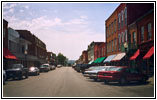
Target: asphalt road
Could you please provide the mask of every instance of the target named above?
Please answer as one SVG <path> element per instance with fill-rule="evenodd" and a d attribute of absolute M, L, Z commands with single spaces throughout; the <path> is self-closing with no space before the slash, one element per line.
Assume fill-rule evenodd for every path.
<path fill-rule="evenodd" d="M 124 86 L 120 86 L 116 83 L 112 83 L 108 85 L 104 85 L 104 83 L 102 82 L 95 82 L 92 80 L 88 78 L 83 76 L 82 74 L 77 72 L 73 69 L 70 67 L 63 67 L 61 68 L 56 68 L 56 70 L 51 71 L 47 73 L 42 73 L 38 76 L 31 76 L 27 79 L 19 80 L 11 80 L 6 82 L 6 85 L 3 86 L 3 96 L 6 97 L 105 97 L 103 98 L 110 97 L 130 97 L 128 98 L 135 97 L 154 97 L 154 86 L 149 84 L 139 84 L 135 83 Z"/>

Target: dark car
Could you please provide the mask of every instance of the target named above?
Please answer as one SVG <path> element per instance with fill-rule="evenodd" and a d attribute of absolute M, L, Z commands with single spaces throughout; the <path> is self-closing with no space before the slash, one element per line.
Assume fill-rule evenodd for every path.
<path fill-rule="evenodd" d="M 25 67 L 21 64 L 13 64 L 11 68 L 12 69 L 7 69 L 6 72 L 6 77 L 7 75 L 6 80 L 10 78 L 16 79 L 14 78 L 22 79 L 24 75 L 26 79 L 27 77 L 28 79 L 28 68 L 23 68 Z"/>
<path fill-rule="evenodd" d="M 33 66 L 29 68 L 29 75 L 36 75 L 36 76 L 40 74 L 40 70 L 36 67 Z"/>
<path fill-rule="evenodd" d="M 105 81 L 103 82 L 106 83 L 114 81 L 119 82 L 120 85 L 124 85 L 128 82 L 134 81 L 138 81 L 143 82 L 143 83 L 147 81 L 148 79 L 147 75 L 141 72 L 136 68 L 130 68 L 122 66 L 115 66 L 117 67 L 112 67 L 107 71 L 102 71 L 98 72 L 98 78 Z"/>
<path fill-rule="evenodd" d="M 85 70 L 89 68 L 91 66 L 88 64 L 82 64 L 80 67 L 80 73 L 81 71 L 84 75 Z"/>
<path fill-rule="evenodd" d="M 40 67 L 40 72 L 46 72 L 50 71 L 50 69 L 49 64 L 44 64 L 40 65 L 39 69 Z"/>

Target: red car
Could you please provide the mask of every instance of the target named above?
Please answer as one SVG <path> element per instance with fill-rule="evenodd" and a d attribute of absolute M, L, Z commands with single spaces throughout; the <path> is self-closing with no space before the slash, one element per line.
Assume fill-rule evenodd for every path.
<path fill-rule="evenodd" d="M 122 85 L 125 85 L 127 82 L 134 81 L 147 82 L 145 81 L 149 79 L 148 78 L 145 74 L 141 73 L 138 69 L 134 68 L 130 68 L 123 66 L 115 66 L 117 67 L 112 67 L 107 70 L 109 71 L 102 71 L 98 72 L 98 77 L 99 79 L 104 81 L 104 83 L 107 83 L 112 81 L 113 82 L 119 82 L 121 86 Z"/>

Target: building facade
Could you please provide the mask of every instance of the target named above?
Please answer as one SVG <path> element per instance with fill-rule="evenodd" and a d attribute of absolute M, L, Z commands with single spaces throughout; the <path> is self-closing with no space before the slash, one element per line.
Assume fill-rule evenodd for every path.
<path fill-rule="evenodd" d="M 84 64 L 87 64 L 88 62 L 88 53 L 85 49 L 82 53 L 82 57 L 84 57 L 82 59 Z"/>

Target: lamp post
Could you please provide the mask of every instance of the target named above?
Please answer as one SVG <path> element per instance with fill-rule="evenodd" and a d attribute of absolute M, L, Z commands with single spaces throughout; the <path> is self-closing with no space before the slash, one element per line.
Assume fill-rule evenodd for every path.
<path fill-rule="evenodd" d="M 27 48 L 24 53 L 25 55 L 25 66 L 27 69 L 27 52 L 28 54 L 27 50 Z"/>
<path fill-rule="evenodd" d="M 128 43 L 126 42 L 125 41 L 124 46 L 126 55 L 125 58 L 125 64 L 127 64 L 127 53 Z"/>

